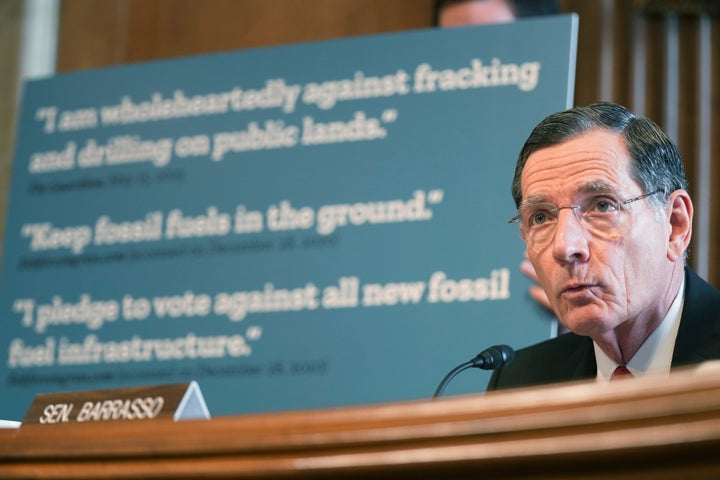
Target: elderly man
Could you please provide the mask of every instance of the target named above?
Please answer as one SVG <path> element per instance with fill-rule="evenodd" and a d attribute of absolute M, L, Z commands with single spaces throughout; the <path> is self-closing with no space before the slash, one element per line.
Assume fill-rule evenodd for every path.
<path fill-rule="evenodd" d="M 590 378 L 604 381 L 620 374 L 640 376 L 650 373 L 666 373 L 673 367 L 720 358 L 720 293 L 685 266 L 685 254 L 691 238 L 693 209 L 679 152 L 663 131 L 647 118 L 639 117 L 619 105 L 600 103 L 561 112 L 547 117 L 531 132 L 518 158 L 511 191 L 519 211 L 510 222 L 517 222 L 539 281 L 560 321 L 572 332 L 518 351 L 512 364 L 495 371 L 487 389 L 507 388 Z"/>

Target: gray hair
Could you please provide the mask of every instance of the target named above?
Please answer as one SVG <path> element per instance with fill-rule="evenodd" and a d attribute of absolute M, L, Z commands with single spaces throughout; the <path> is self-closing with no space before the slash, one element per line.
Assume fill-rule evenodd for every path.
<path fill-rule="evenodd" d="M 523 146 L 518 158 L 512 185 L 512 194 L 517 207 L 522 202 L 521 175 L 528 158 L 531 154 L 543 148 L 563 143 L 594 128 L 602 128 L 618 133 L 624 140 L 631 159 L 631 176 L 642 186 L 645 194 L 661 189 L 664 193 L 661 201 L 666 202 L 668 194 L 678 189 L 687 190 L 688 187 L 683 164 L 677 147 L 660 127 L 648 118 L 636 115 L 624 107 L 615 104 L 602 102 L 574 108 L 550 115 L 540 122 L 533 130 Z"/>

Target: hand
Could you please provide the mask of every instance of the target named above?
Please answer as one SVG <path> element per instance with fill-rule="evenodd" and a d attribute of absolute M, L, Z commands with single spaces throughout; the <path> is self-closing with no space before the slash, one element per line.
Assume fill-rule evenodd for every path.
<path fill-rule="evenodd" d="M 553 311 L 547 296 L 542 288 L 538 284 L 537 286 L 538 280 L 534 267 L 527 257 L 527 252 L 520 266 L 520 271 L 537 284 L 532 286 L 529 289 L 530 296 L 542 306 L 548 310 Z"/>

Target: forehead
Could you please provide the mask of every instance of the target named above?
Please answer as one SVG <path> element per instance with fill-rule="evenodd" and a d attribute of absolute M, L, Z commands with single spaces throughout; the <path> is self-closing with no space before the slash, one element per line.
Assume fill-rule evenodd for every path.
<path fill-rule="evenodd" d="M 581 187 L 592 183 L 603 184 L 622 192 L 630 193 L 637 191 L 637 184 L 630 175 L 630 158 L 623 139 L 619 134 L 605 129 L 592 129 L 561 144 L 543 148 L 531 154 L 528 158 L 521 176 L 522 197 L 526 200 L 530 195 L 550 198 L 571 196 L 577 193 Z"/>

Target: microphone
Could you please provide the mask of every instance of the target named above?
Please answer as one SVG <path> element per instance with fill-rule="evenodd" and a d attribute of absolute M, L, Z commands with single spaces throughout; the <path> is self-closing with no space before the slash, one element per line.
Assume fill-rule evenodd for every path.
<path fill-rule="evenodd" d="M 439 398 L 442 394 L 447 385 L 457 374 L 469 368 L 479 368 L 487 370 L 493 370 L 509 364 L 513 361 L 515 354 L 514 350 L 510 347 L 506 345 L 495 345 L 484 350 L 471 360 L 456 367 L 447 374 L 440 383 L 433 396 L 433 400 Z"/>

